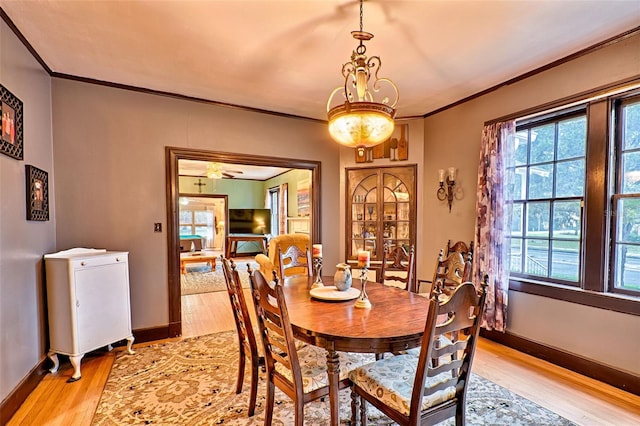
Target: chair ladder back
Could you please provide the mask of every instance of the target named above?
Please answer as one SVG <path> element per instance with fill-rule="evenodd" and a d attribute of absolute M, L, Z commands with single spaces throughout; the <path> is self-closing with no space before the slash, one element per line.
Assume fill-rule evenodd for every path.
<path fill-rule="evenodd" d="M 250 377 L 251 375 L 249 402 L 247 414 L 251 417 L 255 411 L 257 397 L 258 379 L 258 370 L 260 362 L 260 358 L 258 352 L 257 339 L 248 310 L 238 271 L 236 269 L 236 265 L 221 255 L 221 262 L 236 327 L 239 342 L 238 375 L 236 381 L 236 395 L 242 391 L 244 380 L 245 365 L 249 356 Z"/>
<path fill-rule="evenodd" d="M 282 288 L 274 271 L 274 279 L 270 285 L 260 271 L 254 271 L 250 277 L 255 308 L 263 343 L 267 370 L 267 374 L 279 378 L 280 382 L 288 385 L 289 397 L 297 389 L 302 389 L 302 377 L 298 358 L 295 346 L 295 342 Z M 289 371 L 289 374 L 278 372 L 277 364 Z M 292 381 L 286 376 L 293 377 Z"/>
<path fill-rule="evenodd" d="M 448 388 L 455 388 L 456 398 L 464 398 L 468 377 L 479 332 L 480 325 L 485 299 L 488 278 L 486 274 L 478 292 L 472 283 L 467 282 L 457 287 L 449 299 L 444 302 L 436 303 L 433 314 L 429 313 L 418 364 L 417 376 L 414 385 L 411 410 L 419 410 L 422 402 L 422 397 L 427 397 Z M 430 325 L 431 315 L 447 318 L 441 323 Z M 438 293 L 434 292 L 431 297 L 430 312 L 435 300 L 439 300 Z M 428 378 L 437 378 L 429 381 Z"/>
<path fill-rule="evenodd" d="M 247 348 L 252 356 L 258 356 L 257 351 L 257 341 L 254 333 L 245 298 L 242 290 L 242 286 L 239 275 L 234 262 L 221 256 L 221 260 L 223 272 L 231 305 L 239 341 L 243 346 Z"/>
<path fill-rule="evenodd" d="M 285 271 L 286 271 L 292 268 L 306 268 L 307 275 L 312 276 L 312 271 L 311 254 L 308 246 L 305 245 L 305 249 L 304 251 L 296 245 L 290 245 L 283 254 L 280 247 L 278 247 L 278 251 L 280 268 L 281 279 L 285 277 Z"/>
<path fill-rule="evenodd" d="M 397 281 L 405 284 L 407 291 L 416 292 L 416 285 L 414 277 L 415 273 L 415 248 L 412 244 L 408 253 L 403 246 L 397 246 L 391 249 L 389 244 L 385 244 L 381 272 L 378 277 L 378 282 L 383 283 L 386 281 Z M 400 270 L 406 273 L 403 275 L 397 274 Z"/>

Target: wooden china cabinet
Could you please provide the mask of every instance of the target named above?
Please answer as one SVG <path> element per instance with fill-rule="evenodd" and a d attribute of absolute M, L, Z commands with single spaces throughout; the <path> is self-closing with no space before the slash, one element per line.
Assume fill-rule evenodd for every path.
<path fill-rule="evenodd" d="M 346 260 L 355 260 L 359 250 L 370 250 L 372 261 L 382 261 L 385 243 L 392 247 L 403 246 L 408 250 L 411 245 L 415 246 L 416 234 L 416 165 L 367 168 L 347 168 L 346 215 Z"/>

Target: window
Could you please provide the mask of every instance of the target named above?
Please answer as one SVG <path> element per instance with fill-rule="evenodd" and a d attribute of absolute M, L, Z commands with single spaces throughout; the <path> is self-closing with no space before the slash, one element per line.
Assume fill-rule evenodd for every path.
<path fill-rule="evenodd" d="M 640 304 L 636 303 L 640 295 L 640 94 L 636 88 L 634 93 L 626 93 L 598 98 L 570 108 L 525 121 L 518 121 L 513 149 L 507 167 L 513 206 L 511 229 L 507 237 L 511 252 L 510 265 L 512 289 L 636 314 L 640 313 Z M 612 299 L 604 296 L 608 293 L 636 297 Z M 591 290 L 582 293 L 574 290 Z"/>
<path fill-rule="evenodd" d="M 584 110 L 576 114 L 544 120 L 519 126 L 516 134 L 513 161 L 509 170 L 514 182 L 512 192 L 514 200 L 511 233 L 511 271 L 513 275 L 529 276 L 544 280 L 561 281 L 573 285 L 578 285 L 582 242 L 582 209 L 585 194 L 586 114 Z"/>
<path fill-rule="evenodd" d="M 613 230 L 612 246 L 611 291 L 628 292 L 640 292 L 640 99 L 633 98 L 626 101 L 620 102 L 616 110 L 616 141 L 617 155 L 615 193 L 613 197 Z"/>
<path fill-rule="evenodd" d="M 269 188 L 269 197 L 271 213 L 271 235 L 280 235 L 279 224 L 279 203 L 280 191 L 279 187 Z"/>
<path fill-rule="evenodd" d="M 205 238 L 205 244 L 206 248 L 211 248 L 213 245 L 214 227 L 214 211 L 206 206 L 195 206 L 191 208 L 180 208 L 179 217 L 180 222 L 179 227 L 179 235 L 198 235 Z"/>

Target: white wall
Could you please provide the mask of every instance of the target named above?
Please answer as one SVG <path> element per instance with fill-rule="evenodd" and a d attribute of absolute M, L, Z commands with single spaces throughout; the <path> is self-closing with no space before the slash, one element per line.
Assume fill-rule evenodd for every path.
<path fill-rule="evenodd" d="M 640 76 L 640 36 L 636 36 L 580 57 L 574 60 L 432 116 L 424 120 L 425 147 L 424 152 L 425 187 L 429 189 L 426 194 L 433 200 L 432 190 L 437 184 L 437 169 L 452 165 L 458 168 L 459 183 L 463 185 L 466 194 L 463 200 L 455 201 L 450 215 L 443 205 L 436 202 L 426 202 L 422 211 L 425 218 L 424 235 L 428 236 L 424 254 L 431 256 L 450 239 L 472 240 L 475 223 L 475 192 L 481 134 L 484 122 L 626 79 Z M 640 341 L 637 337 L 640 323 L 640 317 L 633 316 L 522 293 L 509 292 L 510 299 L 508 329 L 510 333 L 640 375 Z M 625 352 L 614 357 L 611 352 Z"/>
<path fill-rule="evenodd" d="M 162 222 L 166 231 L 165 172 L 164 146 L 169 146 L 322 161 L 322 217 L 334 215 L 338 207 L 339 163 L 339 149 L 329 138 L 325 124 L 310 121 L 262 114 L 53 78 L 54 161 L 56 166 L 57 248 L 63 249 L 75 246 L 99 247 L 130 251 L 130 268 L 132 324 L 135 329 L 168 325 L 167 233 L 153 233 L 153 222 Z M 338 231 L 325 225 L 322 234 L 322 241 L 329 264 L 338 263 Z"/>
<path fill-rule="evenodd" d="M 46 336 L 44 311 L 42 255 L 55 250 L 55 200 L 49 195 L 50 220 L 44 222 L 26 221 L 26 208 L 25 164 L 33 165 L 49 173 L 49 193 L 54 194 L 54 172 L 52 154 L 52 140 L 50 88 L 50 78 L 2 20 L 0 20 L 0 83 L 23 102 L 24 124 L 24 161 L 19 161 L 0 153 L 0 401 L 4 399 L 44 357 Z"/>

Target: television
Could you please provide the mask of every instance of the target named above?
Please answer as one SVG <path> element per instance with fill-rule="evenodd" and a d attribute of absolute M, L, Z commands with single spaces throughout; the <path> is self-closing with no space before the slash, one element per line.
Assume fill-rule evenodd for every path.
<path fill-rule="evenodd" d="M 271 210 L 267 209 L 229 209 L 229 215 L 228 219 L 229 227 L 229 234 L 255 234 L 262 235 L 271 233 Z"/>

